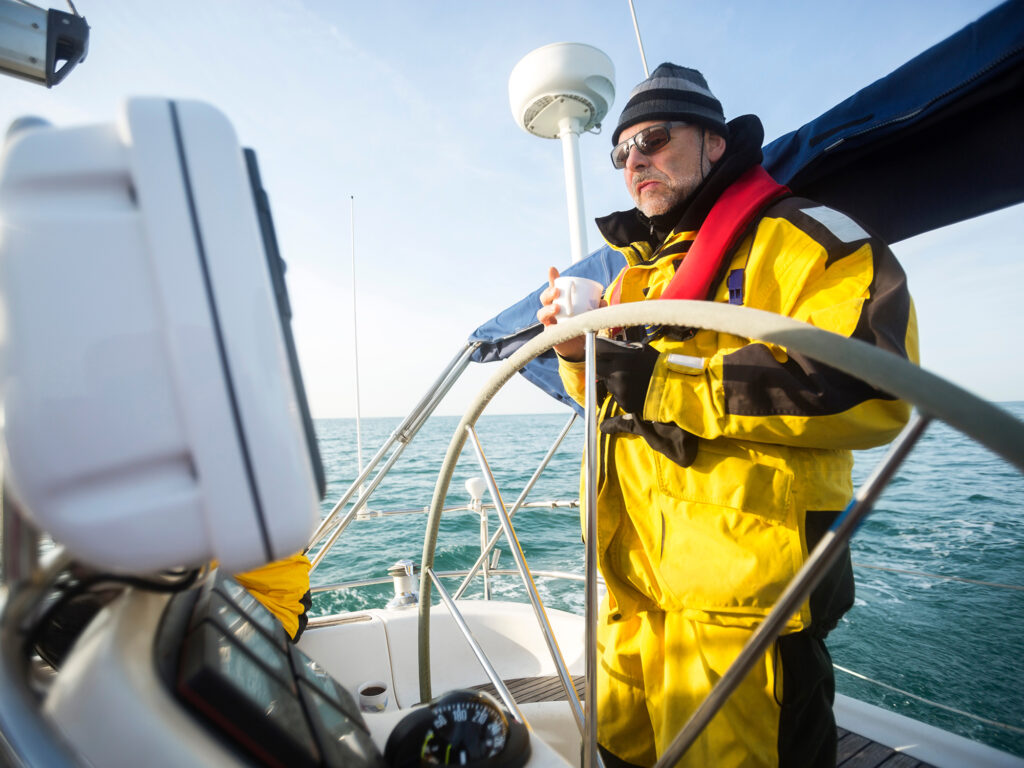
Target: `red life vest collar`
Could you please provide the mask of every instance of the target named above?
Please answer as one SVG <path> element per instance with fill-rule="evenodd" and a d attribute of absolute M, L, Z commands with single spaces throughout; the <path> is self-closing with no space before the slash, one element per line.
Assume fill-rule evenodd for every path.
<path fill-rule="evenodd" d="M 791 193 L 788 188 L 775 182 L 762 166 L 756 165 L 745 172 L 723 192 L 711 209 L 700 228 L 693 243 L 669 284 L 659 298 L 705 300 L 713 288 L 712 282 L 719 273 L 724 258 L 737 244 L 751 222 L 772 202 Z M 620 281 L 609 298 L 612 304 L 619 303 Z"/>

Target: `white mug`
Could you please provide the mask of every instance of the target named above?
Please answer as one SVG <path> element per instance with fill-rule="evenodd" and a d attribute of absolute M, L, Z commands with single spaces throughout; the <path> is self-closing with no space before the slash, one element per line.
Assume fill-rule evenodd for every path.
<path fill-rule="evenodd" d="M 385 682 L 375 680 L 365 682 L 359 685 L 357 689 L 360 709 L 365 712 L 379 712 L 383 711 L 387 708 L 388 700 L 388 690 Z"/>
<path fill-rule="evenodd" d="M 559 293 L 553 304 L 559 307 L 559 312 L 555 315 L 556 319 L 573 317 L 598 307 L 605 287 L 597 281 L 581 277 L 567 276 L 560 276 L 554 280 L 554 287 L 558 289 Z"/>

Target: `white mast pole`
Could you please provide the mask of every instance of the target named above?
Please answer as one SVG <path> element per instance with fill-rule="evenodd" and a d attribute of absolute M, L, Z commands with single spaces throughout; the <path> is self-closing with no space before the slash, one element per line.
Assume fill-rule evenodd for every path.
<path fill-rule="evenodd" d="M 591 46 L 578 43 L 554 43 L 534 50 L 517 63 L 509 79 L 509 96 L 514 118 L 523 129 L 536 136 L 561 139 L 566 188 L 571 260 L 575 264 L 587 256 L 586 222 L 583 199 L 579 143 L 579 134 L 599 126 L 614 97 L 614 66 L 606 54 Z"/>
<path fill-rule="evenodd" d="M 353 335 L 355 384 L 356 439 L 358 474 L 362 475 L 363 467 L 361 441 L 360 394 L 357 319 L 358 315 L 357 311 L 355 241 L 354 195 L 350 195 L 351 232 L 352 295 L 352 304 L 353 316 L 352 321 Z M 360 486 L 360 496 L 364 489 Z"/>
<path fill-rule="evenodd" d="M 559 124 L 559 137 L 562 143 L 564 171 L 567 195 L 570 238 L 571 259 L 573 263 L 581 261 L 587 253 L 587 244 L 579 151 L 578 139 L 581 128 L 579 119 L 572 117 L 563 117 Z"/>

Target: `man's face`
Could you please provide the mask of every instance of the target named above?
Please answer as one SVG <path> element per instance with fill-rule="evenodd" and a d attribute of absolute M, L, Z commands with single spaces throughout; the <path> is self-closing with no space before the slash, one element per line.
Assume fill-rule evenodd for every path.
<path fill-rule="evenodd" d="M 671 130 L 671 141 L 651 155 L 642 155 L 635 146 L 630 149 L 624 170 L 625 184 L 638 209 L 649 217 L 666 213 L 683 200 L 698 186 L 713 164 L 720 159 L 725 150 L 725 139 L 696 125 L 674 125 Z M 623 131 L 619 138 L 620 142 L 628 140 L 644 129 L 666 121 L 653 120 L 633 125 Z M 704 148 L 701 152 L 701 135 L 704 134 Z"/>

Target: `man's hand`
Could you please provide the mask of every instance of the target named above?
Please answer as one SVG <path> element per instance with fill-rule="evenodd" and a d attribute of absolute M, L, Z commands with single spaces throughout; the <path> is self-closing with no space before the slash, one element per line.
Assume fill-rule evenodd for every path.
<path fill-rule="evenodd" d="M 559 270 L 550 266 L 548 276 L 549 286 L 539 295 L 542 306 L 537 312 L 537 319 L 545 326 L 555 325 L 558 321 L 556 316 L 560 311 L 560 307 L 552 303 L 558 298 L 560 291 L 554 286 L 554 282 L 559 276 Z M 585 346 L 585 336 L 580 336 L 554 346 L 555 352 L 561 357 L 569 361 L 578 362 L 584 360 Z M 607 302 L 602 299 L 599 306 L 606 306 Z"/>

